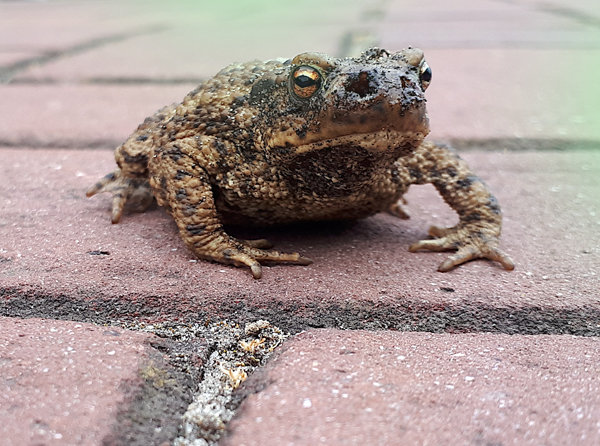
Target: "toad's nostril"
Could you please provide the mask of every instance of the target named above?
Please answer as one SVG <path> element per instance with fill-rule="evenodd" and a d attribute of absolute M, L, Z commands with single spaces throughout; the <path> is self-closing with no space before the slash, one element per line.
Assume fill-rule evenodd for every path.
<path fill-rule="evenodd" d="M 357 93 L 360 97 L 364 97 L 374 92 L 374 88 L 371 84 L 367 72 L 361 72 L 358 77 L 348 83 L 346 90 Z"/>

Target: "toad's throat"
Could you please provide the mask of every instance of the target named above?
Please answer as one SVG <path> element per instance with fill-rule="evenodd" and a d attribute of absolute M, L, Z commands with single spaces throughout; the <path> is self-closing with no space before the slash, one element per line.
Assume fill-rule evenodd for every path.
<path fill-rule="evenodd" d="M 301 191 L 300 195 L 304 195 L 323 198 L 340 197 L 345 197 L 362 192 L 368 195 L 376 179 L 389 174 L 394 170 L 394 163 L 400 158 L 394 153 L 375 153 L 356 145 L 352 144 L 345 146 L 336 146 L 316 151 L 307 152 L 294 156 L 284 165 L 280 167 L 279 173 L 291 191 Z"/>

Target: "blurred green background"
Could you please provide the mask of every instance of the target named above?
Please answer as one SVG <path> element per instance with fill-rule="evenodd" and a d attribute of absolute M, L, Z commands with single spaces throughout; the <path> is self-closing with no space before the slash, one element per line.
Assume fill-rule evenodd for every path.
<path fill-rule="evenodd" d="M 394 51 L 410 45 L 423 48 L 434 75 L 427 97 L 434 138 L 458 141 L 458 146 L 494 141 L 493 147 L 544 148 L 595 147 L 600 139 L 600 2 L 588 0 L 466 0 L 446 1 L 424 0 L 325 0 L 279 1 L 274 0 L 176 1 L 72 1 L 0 1 L 0 130 L 0 141 L 64 140 L 76 131 L 65 124 L 42 134 L 35 124 L 53 112 L 67 122 L 74 106 L 61 99 L 60 92 L 49 88 L 70 87 L 68 94 L 80 99 L 82 110 L 94 85 L 99 95 L 112 99 L 105 112 L 96 111 L 90 126 L 113 126 L 115 140 L 121 139 L 138 122 L 166 102 L 179 101 L 194 85 L 232 62 L 256 59 L 288 58 L 305 51 L 322 51 L 338 57 L 355 55 L 373 44 Z M 114 94 L 116 86 L 140 89 L 137 94 Z M 31 104 L 29 89 L 39 87 L 38 104 Z M 125 124 L 113 123 L 111 115 L 122 108 L 122 115 Z M 21 112 L 13 104 L 21 98 Z"/>

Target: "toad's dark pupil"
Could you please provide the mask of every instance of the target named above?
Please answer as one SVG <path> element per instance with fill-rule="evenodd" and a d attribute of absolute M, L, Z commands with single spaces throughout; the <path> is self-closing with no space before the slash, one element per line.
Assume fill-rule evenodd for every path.
<path fill-rule="evenodd" d="M 425 82 L 430 82 L 432 78 L 432 72 L 430 68 L 428 66 L 421 74 L 421 80 Z"/>
<path fill-rule="evenodd" d="M 313 86 L 317 84 L 317 81 L 306 75 L 300 75 L 296 77 L 295 78 L 295 82 L 297 86 L 301 88 L 305 88 Z"/>

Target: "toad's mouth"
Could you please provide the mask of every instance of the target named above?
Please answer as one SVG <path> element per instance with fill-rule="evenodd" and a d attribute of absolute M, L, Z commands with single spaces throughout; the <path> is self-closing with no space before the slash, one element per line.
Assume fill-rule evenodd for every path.
<path fill-rule="evenodd" d="M 272 132 L 266 140 L 268 146 L 272 148 L 283 148 L 289 154 L 303 154 L 313 151 L 340 146 L 346 147 L 350 146 L 361 147 L 373 153 L 385 153 L 410 152 L 418 145 L 429 132 L 429 123 L 424 103 L 405 110 L 398 110 L 386 103 L 384 107 L 371 107 L 361 112 L 359 118 L 348 113 L 347 115 L 327 113 L 314 120 L 315 124 L 296 128 L 292 126 L 283 131 Z"/>
<path fill-rule="evenodd" d="M 354 146 L 362 148 L 372 153 L 393 153 L 398 156 L 403 156 L 412 152 L 422 141 L 427 133 L 419 132 L 400 132 L 393 130 L 385 129 L 376 132 L 364 133 L 347 135 L 313 142 L 308 144 L 299 145 L 292 149 L 291 153 L 298 155 L 329 148 Z"/>

